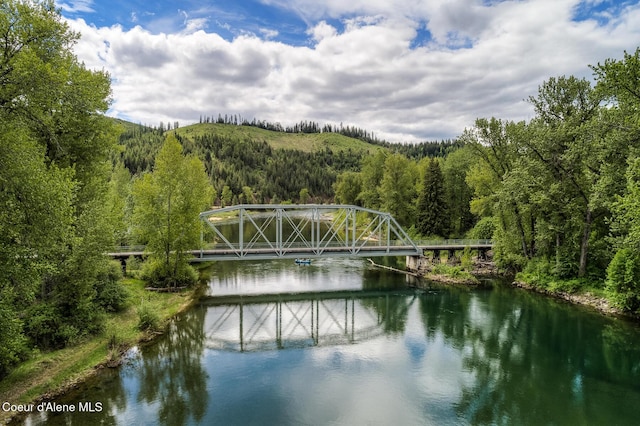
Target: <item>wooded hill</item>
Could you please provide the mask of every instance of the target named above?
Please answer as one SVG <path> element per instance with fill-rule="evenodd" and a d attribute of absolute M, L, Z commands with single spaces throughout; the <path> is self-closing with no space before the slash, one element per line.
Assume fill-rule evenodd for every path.
<path fill-rule="evenodd" d="M 427 142 L 415 145 L 393 144 L 368 138 L 359 139 L 333 131 L 309 131 L 321 127 L 308 125 L 296 127 L 302 131 L 269 130 L 263 121 L 261 127 L 249 124 L 217 123 L 202 123 L 181 127 L 176 125 L 153 127 L 118 121 L 123 130 L 120 139 L 121 150 L 119 156 L 128 170 L 135 176 L 151 169 L 156 155 L 168 133 L 174 134 L 183 147 L 186 154 L 195 153 L 204 163 L 216 193 L 214 202 L 227 205 L 241 202 L 324 201 L 332 199 L 334 195 L 333 186 L 339 173 L 347 171 L 358 171 L 364 157 L 379 151 L 403 152 L 407 156 L 418 158 L 425 156 L 441 156 L 457 147 L 454 142 Z M 356 135 L 370 133 L 347 127 L 348 131 Z"/>

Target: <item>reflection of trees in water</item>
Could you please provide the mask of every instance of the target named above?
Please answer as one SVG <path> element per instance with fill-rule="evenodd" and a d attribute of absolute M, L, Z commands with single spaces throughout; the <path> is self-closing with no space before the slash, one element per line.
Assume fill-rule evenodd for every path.
<path fill-rule="evenodd" d="M 372 268 L 365 268 L 362 273 L 363 280 L 362 283 L 362 289 L 366 291 L 367 290 L 395 289 L 402 288 L 398 278 L 398 273 L 396 272 L 370 267 Z"/>
<path fill-rule="evenodd" d="M 607 325 L 606 320 L 596 315 L 587 314 L 576 308 L 525 293 L 505 292 L 497 288 L 487 293 L 450 292 L 433 298 L 426 295 L 420 299 L 422 316 L 428 340 L 440 333 L 462 352 L 464 366 L 473 376 L 473 386 L 463 387 L 457 412 L 474 424 L 603 424 L 615 419 L 624 424 L 628 421 L 635 421 L 640 400 L 640 344 L 637 331 L 625 332 L 623 327 Z M 635 391 L 625 392 L 629 387 Z"/>
<path fill-rule="evenodd" d="M 66 394 L 55 400 L 55 404 L 69 404 L 77 408 L 75 412 L 59 412 L 49 411 L 42 413 L 42 417 L 31 418 L 24 424 L 69 425 L 89 425 L 98 423 L 102 425 L 119 425 L 116 415 L 127 410 L 127 398 L 126 389 L 117 369 L 106 369 L 94 377 L 81 384 L 79 388 Z M 96 402 L 102 403 L 101 411 L 89 411 L 98 409 Z M 81 402 L 87 408 L 84 410 L 80 409 Z M 10 424 L 19 424 L 17 420 Z M 87 403 L 91 403 L 91 408 L 88 408 Z"/>
<path fill-rule="evenodd" d="M 413 302 L 414 297 L 389 294 L 384 296 L 373 298 L 363 298 L 359 299 L 359 303 L 365 308 L 374 312 L 377 316 L 378 322 L 383 328 L 385 334 L 400 334 L 404 333 L 406 327 L 408 310 Z"/>
<path fill-rule="evenodd" d="M 204 369 L 201 364 L 204 347 L 204 333 L 203 326 L 206 309 L 194 307 L 172 324 L 166 336 L 162 337 L 158 342 L 144 349 L 139 371 L 140 388 L 137 399 L 148 404 L 159 403 L 158 422 L 162 424 L 173 425 L 186 424 L 190 416 L 197 422 L 202 419 L 206 411 L 208 397 L 206 383 L 207 377 Z"/>

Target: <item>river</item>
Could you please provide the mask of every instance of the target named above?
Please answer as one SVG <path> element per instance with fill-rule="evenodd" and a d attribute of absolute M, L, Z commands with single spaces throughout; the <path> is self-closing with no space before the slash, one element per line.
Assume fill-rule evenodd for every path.
<path fill-rule="evenodd" d="M 151 425 L 463 425 L 467 424 L 570 425 L 638 424 L 640 416 L 640 330 L 638 325 L 492 281 L 473 289 L 432 284 L 418 290 L 407 287 L 407 276 L 376 269 L 360 259 L 324 259 L 298 266 L 291 261 L 219 262 L 212 267 L 206 298 L 172 323 L 167 333 L 153 343 L 130 351 L 122 368 L 108 369 L 79 389 L 55 401 L 62 414 L 46 411 L 28 417 L 25 424 L 82 425 L 92 424 Z"/>

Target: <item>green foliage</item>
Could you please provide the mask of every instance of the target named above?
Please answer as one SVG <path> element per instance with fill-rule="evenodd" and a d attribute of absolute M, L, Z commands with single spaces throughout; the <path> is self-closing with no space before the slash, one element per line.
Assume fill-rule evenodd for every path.
<path fill-rule="evenodd" d="M 170 135 L 166 140 L 157 157 L 153 173 L 147 173 L 135 182 L 133 188 L 134 204 L 133 217 L 136 234 L 141 242 L 146 243 L 151 259 L 147 266 L 143 271 L 143 275 L 155 286 L 173 286 L 192 283 L 187 251 L 198 245 L 202 223 L 199 219 L 199 213 L 209 206 L 212 192 L 202 162 L 193 155 L 183 156 L 180 143 Z"/>
<path fill-rule="evenodd" d="M 476 277 L 466 270 L 461 266 L 455 266 L 449 265 L 445 263 L 441 263 L 433 266 L 432 272 L 435 274 L 447 276 L 455 279 L 459 279 L 474 283 L 478 283 L 479 281 Z"/>
<path fill-rule="evenodd" d="M 120 261 L 111 261 L 105 271 L 98 275 L 96 285 L 96 302 L 107 312 L 119 312 L 123 310 L 127 307 L 129 300 L 129 293 L 126 288 L 121 282 L 123 276 Z"/>
<path fill-rule="evenodd" d="M 129 256 L 131 257 L 127 258 L 125 263 L 126 265 L 126 276 L 130 276 L 137 272 L 141 269 L 142 265 L 142 264 L 141 260 L 134 256 Z"/>
<path fill-rule="evenodd" d="M 73 46 L 79 36 L 70 30 L 52 1 L 30 1 L 8 0 L 0 3 L 0 33 L 3 41 L 0 45 L 0 206 L 0 313 L 4 329 L 0 336 L 0 365 L 3 369 L 24 355 L 25 342 L 41 347 L 55 347 L 76 341 L 85 335 L 100 330 L 103 318 L 94 298 L 96 276 L 104 261 L 102 253 L 112 231 L 103 215 L 105 203 L 104 193 L 108 172 L 106 160 L 115 140 L 112 121 L 103 116 L 109 105 L 110 79 L 105 72 L 87 70 L 73 54 Z"/>
<path fill-rule="evenodd" d="M 466 271 L 471 272 L 473 267 L 473 262 L 471 249 L 469 247 L 465 247 L 465 248 L 462 253 L 460 259 L 461 263 L 461 267 Z"/>
<path fill-rule="evenodd" d="M 151 332 L 160 331 L 161 326 L 161 322 L 159 314 L 149 305 L 144 303 L 139 306 L 137 311 L 139 319 L 138 325 L 138 329 L 142 331 L 146 331 Z"/>
<path fill-rule="evenodd" d="M 445 199 L 444 180 L 439 164 L 435 159 L 431 159 L 429 162 L 423 178 L 423 189 L 418 199 L 417 214 L 417 229 L 422 235 L 429 236 L 433 235 L 442 236 L 448 235 L 449 231 L 449 214 Z"/>
<path fill-rule="evenodd" d="M 473 191 L 466 181 L 467 175 L 470 169 L 477 160 L 471 147 L 463 146 L 462 147 L 449 153 L 444 159 L 442 166 L 442 172 L 444 180 L 445 200 L 447 207 L 450 220 L 449 227 L 451 237 L 460 237 L 473 226 L 477 218 L 471 213 L 470 204 L 473 197 Z"/>
<path fill-rule="evenodd" d="M 26 358 L 29 352 L 27 339 L 22 332 L 23 328 L 23 324 L 13 306 L 9 306 L 6 299 L 0 299 L 0 324 L 3 324 L 0 328 L 0 379 L 4 377 L 12 365 Z"/>
<path fill-rule="evenodd" d="M 361 200 L 357 199 L 362 191 L 362 185 L 360 173 L 347 171 L 340 174 L 334 184 L 335 199 L 338 203 L 354 205 L 359 205 Z"/>
<path fill-rule="evenodd" d="M 530 261 L 525 265 L 523 271 L 516 274 L 516 280 L 532 285 L 553 293 L 574 293 L 590 287 L 594 284 L 589 280 L 585 278 L 563 278 L 559 276 L 556 270 L 557 266 L 554 262 L 544 259 L 538 258 Z"/>
<path fill-rule="evenodd" d="M 381 209 L 390 213 L 401 225 L 406 226 L 412 223 L 415 212 L 415 205 L 413 201 L 415 198 L 415 188 L 418 177 L 417 166 L 405 157 L 399 154 L 393 154 L 386 157 L 384 164 L 382 178 L 378 189 Z"/>
<path fill-rule="evenodd" d="M 198 279 L 198 272 L 186 262 L 172 259 L 168 262 L 155 257 L 151 257 L 142 264 L 141 278 L 147 282 L 151 287 L 172 287 L 170 288 L 187 287 L 196 284 Z M 175 257 L 175 254 L 170 257 Z"/>
<path fill-rule="evenodd" d="M 61 316 L 54 305 L 44 302 L 33 305 L 26 311 L 24 329 L 25 334 L 36 346 L 44 348 L 51 348 L 60 347 L 65 343 L 61 337 L 59 332 L 61 324 Z"/>
<path fill-rule="evenodd" d="M 384 174 L 384 168 L 386 161 L 387 155 L 384 151 L 380 151 L 371 156 L 365 157 L 362 162 L 361 171 L 361 186 L 362 190 L 357 198 L 363 207 L 374 209 L 379 209 L 381 204 L 380 197 L 381 191 L 379 190 Z"/>
<path fill-rule="evenodd" d="M 488 216 L 482 218 L 469 232 L 469 238 L 476 239 L 492 239 L 496 229 L 495 220 L 493 216 Z"/>
<path fill-rule="evenodd" d="M 606 291 L 611 302 L 625 312 L 636 313 L 640 313 L 640 256 L 637 252 L 626 248 L 617 251 L 607 270 Z"/>

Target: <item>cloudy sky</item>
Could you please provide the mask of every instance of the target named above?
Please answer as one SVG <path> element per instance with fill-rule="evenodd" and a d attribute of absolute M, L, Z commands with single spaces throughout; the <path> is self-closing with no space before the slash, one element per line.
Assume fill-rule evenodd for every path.
<path fill-rule="evenodd" d="M 640 0 L 302 0 L 157 0 L 56 0 L 71 28 L 82 35 L 75 52 L 88 67 L 107 70 L 111 75 L 114 100 L 109 115 L 150 125 L 178 121 L 183 125 L 198 121 L 201 115 L 235 114 L 289 125 L 301 120 L 354 125 L 374 132 L 380 138 L 395 142 L 434 140 L 458 136 L 480 116 L 524 121 L 532 117 L 532 108 L 524 99 L 536 94 L 538 86 L 549 77 L 565 75 L 593 78 L 588 65 L 623 56 L 624 49 L 633 53 L 640 43 Z"/>

